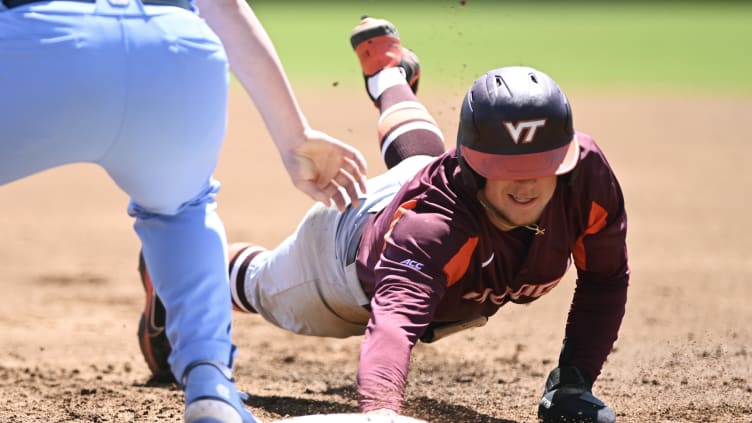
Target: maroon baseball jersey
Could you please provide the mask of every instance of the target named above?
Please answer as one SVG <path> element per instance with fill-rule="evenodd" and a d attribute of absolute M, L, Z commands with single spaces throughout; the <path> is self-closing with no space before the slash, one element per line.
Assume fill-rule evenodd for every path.
<path fill-rule="evenodd" d="M 617 180 L 601 150 L 588 135 L 577 133 L 581 148 L 579 164 L 573 172 L 559 177 L 554 194 L 539 220 L 539 232 L 523 227 L 504 232 L 495 227 L 487 217 L 474 189 L 464 181 L 454 149 L 448 151 L 424 168 L 398 192 L 394 200 L 365 226 L 357 257 L 358 276 L 371 302 L 372 313 L 362 345 L 358 377 L 361 406 L 365 410 L 385 407 L 400 410 L 407 378 L 410 350 L 432 322 L 447 322 L 493 315 L 505 303 L 529 303 L 555 288 L 573 261 L 577 269 L 577 283 L 566 327 L 567 348 L 572 348 L 568 364 L 577 366 L 595 380 L 615 340 L 624 313 L 629 275 L 626 244 L 627 221 L 622 192 Z"/>

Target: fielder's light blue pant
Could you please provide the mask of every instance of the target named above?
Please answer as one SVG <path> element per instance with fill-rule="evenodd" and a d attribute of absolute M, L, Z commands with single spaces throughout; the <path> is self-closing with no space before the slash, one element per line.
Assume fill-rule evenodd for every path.
<path fill-rule="evenodd" d="M 61 1 L 35 3 L 0 12 L 0 185 L 44 170 L 69 163 L 83 162 L 99 164 L 132 199 L 127 212 L 135 218 L 135 229 L 142 242 L 145 259 L 158 294 L 167 309 L 167 333 L 174 350 L 170 359 L 174 375 L 179 381 L 186 366 L 195 360 L 212 360 L 231 365 L 234 351 L 230 336 L 232 316 L 228 286 L 225 231 L 216 211 L 215 196 L 220 186 L 212 177 L 225 132 L 228 79 L 226 55 L 217 37 L 195 13 L 172 6 L 144 6 L 137 0 L 130 0 L 126 6 L 113 6 L 106 0 L 97 0 L 97 4 Z"/>

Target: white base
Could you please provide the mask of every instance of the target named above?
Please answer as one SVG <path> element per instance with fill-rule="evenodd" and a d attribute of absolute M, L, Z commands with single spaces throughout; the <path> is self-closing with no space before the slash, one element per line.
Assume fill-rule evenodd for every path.
<path fill-rule="evenodd" d="M 424 421 L 405 416 L 400 416 L 374 415 L 376 414 L 368 415 L 361 413 L 345 413 L 341 414 L 322 414 L 294 417 L 278 420 L 270 423 L 428 423 Z"/>

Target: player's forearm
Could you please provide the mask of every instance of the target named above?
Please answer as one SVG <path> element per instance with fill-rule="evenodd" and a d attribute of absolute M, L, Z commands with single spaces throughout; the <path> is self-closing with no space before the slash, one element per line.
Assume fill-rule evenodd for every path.
<path fill-rule="evenodd" d="M 385 288 L 388 284 L 383 282 L 372 303 L 372 316 L 368 324 L 361 347 L 358 374 L 358 390 L 360 407 L 363 412 L 384 408 L 400 412 L 407 381 L 411 350 L 431 320 L 430 306 L 406 306 L 406 304 L 432 304 L 429 300 L 411 300 L 412 296 L 406 290 Z M 413 295 L 420 295 L 420 292 L 411 291 Z"/>
<path fill-rule="evenodd" d="M 587 281 L 579 280 L 568 317 L 566 335 L 569 351 L 564 355 L 562 365 L 574 365 L 587 373 L 593 383 L 599 375 L 602 367 L 618 336 L 618 332 L 625 312 L 628 286 L 628 276 L 624 275 L 620 280 L 606 281 Z"/>
<path fill-rule="evenodd" d="M 364 412 L 381 409 L 389 409 L 399 413 L 401 410 L 407 378 L 411 346 L 405 337 L 398 334 L 391 335 L 384 332 L 384 327 L 375 331 L 368 330 L 361 346 L 360 363 L 358 371 L 358 392 L 360 409 Z"/>
<path fill-rule="evenodd" d="M 196 0 L 201 15 L 220 38 L 227 52 L 230 68 L 254 102 L 280 152 L 292 150 L 304 141 L 308 129 L 308 124 L 297 102 L 277 53 L 270 38 L 253 11 L 244 0 Z"/>

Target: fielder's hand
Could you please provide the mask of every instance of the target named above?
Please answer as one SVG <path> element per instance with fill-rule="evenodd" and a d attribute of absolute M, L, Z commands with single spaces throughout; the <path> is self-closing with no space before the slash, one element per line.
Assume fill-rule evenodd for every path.
<path fill-rule="evenodd" d="M 346 192 L 354 206 L 359 205 L 358 187 L 362 193 L 366 191 L 366 167 L 365 160 L 358 150 L 324 133 L 314 130 L 307 130 L 306 135 L 306 141 L 292 151 L 283 154 L 283 162 L 295 186 L 316 200 L 328 206 L 333 202 L 341 212 L 348 206 L 342 191 Z"/>
<path fill-rule="evenodd" d="M 547 379 L 543 396 L 540 401 L 538 409 L 538 418 L 540 422 L 547 423 L 560 422 L 605 423 L 615 423 L 615 415 L 612 409 L 592 394 L 590 383 L 580 370 L 571 366 L 558 367 L 551 372 Z"/>

